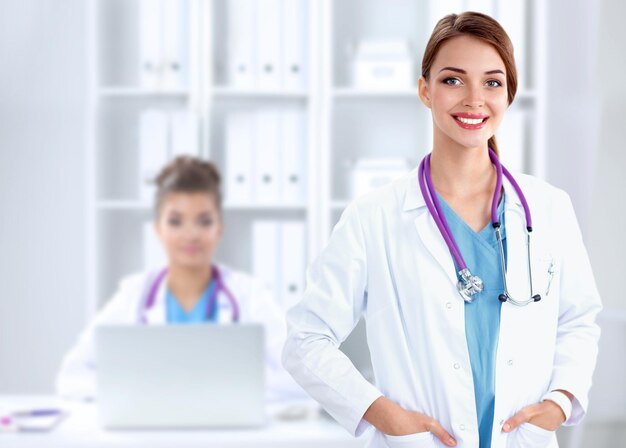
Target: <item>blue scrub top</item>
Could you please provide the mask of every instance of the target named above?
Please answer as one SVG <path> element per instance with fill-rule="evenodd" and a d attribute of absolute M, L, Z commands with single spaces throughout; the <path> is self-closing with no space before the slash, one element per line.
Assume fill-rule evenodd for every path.
<path fill-rule="evenodd" d="M 483 291 L 474 295 L 474 302 L 465 304 L 465 331 L 473 375 L 480 448 L 487 448 L 491 446 L 492 429 L 494 417 L 495 389 L 495 362 L 499 332 L 501 303 L 497 298 L 504 290 L 500 257 L 498 243 L 491 222 L 478 233 L 469 227 L 438 194 L 444 215 L 465 262 L 472 274 L 480 277 L 484 285 Z M 497 212 L 500 219 L 505 259 L 507 255 L 504 216 L 504 196 L 502 196 Z"/>
<path fill-rule="evenodd" d="M 211 317 L 206 315 L 209 298 L 213 295 L 217 285 L 214 279 L 211 281 L 195 306 L 190 312 L 186 312 L 181 306 L 179 302 L 168 288 L 166 292 L 166 317 L 168 323 L 182 324 L 186 324 L 208 322 L 215 322 L 217 319 L 217 304 L 214 306 Z"/>

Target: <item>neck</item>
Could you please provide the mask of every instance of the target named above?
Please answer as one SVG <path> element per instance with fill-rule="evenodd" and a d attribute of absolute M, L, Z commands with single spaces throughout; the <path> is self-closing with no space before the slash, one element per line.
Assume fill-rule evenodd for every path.
<path fill-rule="evenodd" d="M 200 298 L 208 285 L 212 279 L 212 270 L 209 266 L 193 267 L 189 267 L 170 265 L 168 271 L 167 286 L 183 307 L 187 310 L 191 309 Z"/>
<path fill-rule="evenodd" d="M 470 148 L 447 145 L 435 145 L 430 159 L 431 177 L 437 192 L 447 198 L 465 199 L 488 192 L 493 193 L 497 177 L 496 170 L 492 165 L 487 147 Z"/>

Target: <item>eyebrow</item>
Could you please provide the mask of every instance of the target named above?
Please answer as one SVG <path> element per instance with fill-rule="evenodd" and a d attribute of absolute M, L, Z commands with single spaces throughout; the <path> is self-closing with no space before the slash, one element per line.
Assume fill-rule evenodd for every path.
<path fill-rule="evenodd" d="M 464 70 L 459 68 L 453 67 L 444 67 L 438 72 L 440 73 L 445 70 L 448 70 L 456 72 L 463 74 L 467 74 L 468 73 Z M 496 70 L 491 70 L 484 73 L 487 74 L 495 74 L 499 73 L 504 75 L 505 74 L 502 70 L 498 69 L 494 69 Z"/>

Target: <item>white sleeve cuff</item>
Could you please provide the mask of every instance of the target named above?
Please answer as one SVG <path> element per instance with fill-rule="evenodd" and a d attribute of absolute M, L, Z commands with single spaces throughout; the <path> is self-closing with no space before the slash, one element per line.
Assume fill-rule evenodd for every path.
<path fill-rule="evenodd" d="M 543 396 L 541 400 L 542 402 L 548 400 L 553 402 L 557 404 L 562 410 L 565 416 L 565 421 L 569 420 L 572 412 L 572 403 L 568 396 L 561 392 L 556 390 L 547 393 Z"/>

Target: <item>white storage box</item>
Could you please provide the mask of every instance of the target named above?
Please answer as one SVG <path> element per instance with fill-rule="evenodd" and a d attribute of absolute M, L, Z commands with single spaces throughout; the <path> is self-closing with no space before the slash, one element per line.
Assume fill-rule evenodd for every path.
<path fill-rule="evenodd" d="M 352 179 L 351 194 L 352 198 L 356 198 L 386 184 L 410 171 L 412 167 L 406 159 L 400 158 L 370 158 L 358 160 L 354 167 L 352 174 Z"/>
<path fill-rule="evenodd" d="M 354 86 L 363 89 L 396 89 L 400 90 L 414 87 L 416 83 L 414 79 L 413 60 L 411 55 L 409 42 L 400 40 L 396 41 L 371 40 L 358 42 L 354 63 Z"/>

